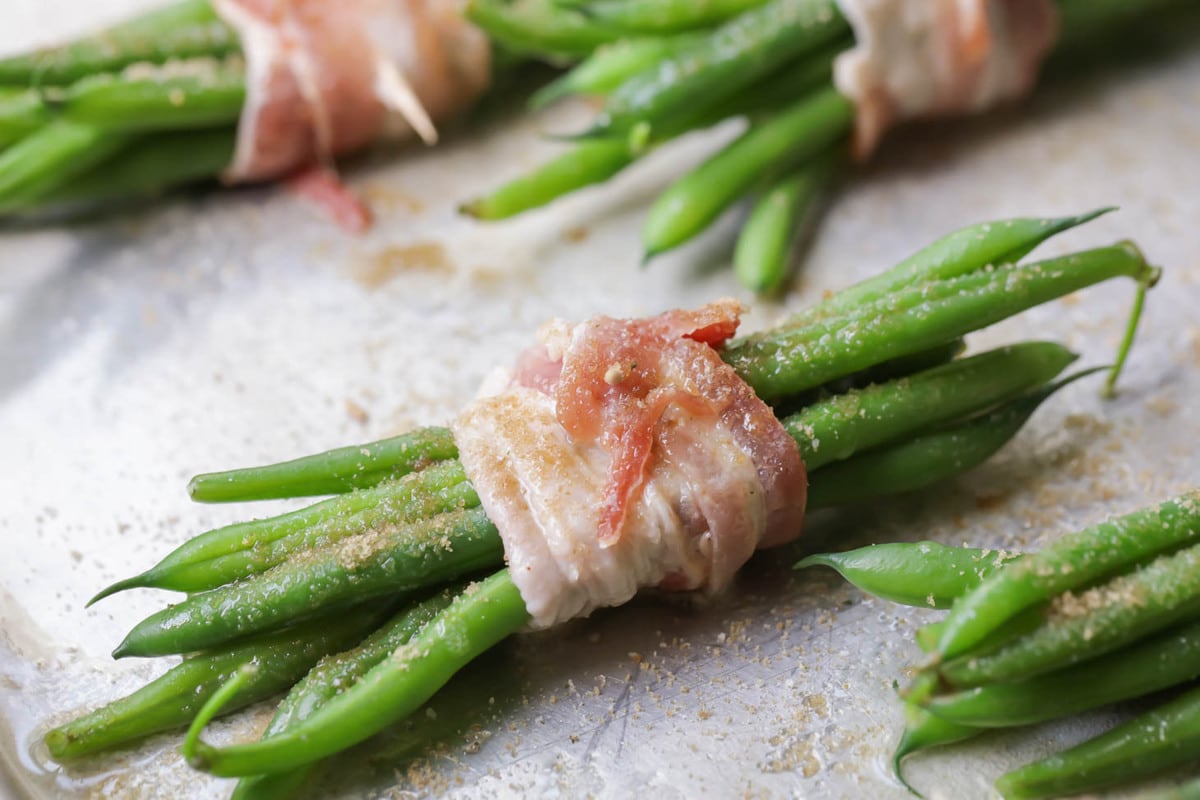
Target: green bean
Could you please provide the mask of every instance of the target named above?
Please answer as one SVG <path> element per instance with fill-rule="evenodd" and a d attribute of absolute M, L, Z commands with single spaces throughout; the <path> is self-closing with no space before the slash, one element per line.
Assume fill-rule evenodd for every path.
<path fill-rule="evenodd" d="M 1045 606 L 1041 605 L 1028 608 L 1008 620 L 989 634 L 976 648 L 977 652 L 984 653 L 997 648 L 1013 640 L 1030 633 L 1040 627 L 1044 621 Z M 929 653 L 936 651 L 937 643 L 945 629 L 945 620 L 924 625 L 917 629 L 915 637 L 919 648 L 924 652 Z"/>
<path fill-rule="evenodd" d="M 918 607 L 947 608 L 956 599 L 975 587 L 984 578 L 1017 555 L 998 550 L 950 547 L 931 540 L 917 543 L 892 543 L 873 545 L 846 552 L 817 554 L 806 557 L 793 566 L 797 569 L 815 566 L 829 566 L 861 591 L 895 602 Z"/>
<path fill-rule="evenodd" d="M 996 781 L 996 787 L 1007 800 L 1026 800 L 1079 794 L 1126 783 L 1196 759 L 1196 754 L 1200 749 L 1200 688 L 1193 688 L 1177 698 L 1106 733 L 1060 753 L 1003 775 Z"/>
<path fill-rule="evenodd" d="M 735 276 L 743 286 L 758 294 L 775 293 L 783 286 L 788 276 L 788 265 L 796 244 L 812 224 L 819 199 L 833 178 L 839 159 L 834 153 L 817 159 L 778 181 L 759 197 L 739 234 L 733 260 Z"/>
<path fill-rule="evenodd" d="M 52 756 L 59 761 L 71 759 L 132 742 L 154 733 L 187 725 L 208 699 L 243 666 L 253 663 L 258 667 L 252 681 L 245 684 L 224 711 L 230 712 L 276 694 L 303 676 L 324 655 L 351 647 L 388 616 L 388 605 L 378 603 L 338 613 L 336 620 L 327 616 L 293 627 L 188 658 L 136 692 L 48 732 L 44 738 Z"/>
<path fill-rule="evenodd" d="M 902 289 L 919 285 L 928 281 L 960 277 L 989 267 L 1015 264 L 1051 237 L 1091 221 L 1116 209 L 1110 206 L 1078 215 L 1054 218 L 1014 218 L 971 225 L 950 233 L 884 272 L 849 287 L 789 318 L 784 324 L 788 326 L 808 324 L 818 319 L 851 311 L 863 305 L 883 299 Z"/>
<path fill-rule="evenodd" d="M 107 158 L 131 141 L 127 135 L 103 131 L 93 127 L 60 120 L 48 124 L 0 153 L 0 212 L 19 210 L 36 203 L 39 197 L 53 191 Z"/>
<path fill-rule="evenodd" d="M 485 31 L 492 40 L 517 53 L 535 55 L 553 61 L 573 61 L 589 55 L 599 46 L 621 38 L 621 32 L 569 9 L 561 8 L 549 0 L 468 0 L 464 13 L 467 19 Z"/>
<path fill-rule="evenodd" d="M 182 749 L 191 766 L 225 778 L 287 771 L 332 754 L 361 741 L 411 713 L 434 694 L 463 666 L 526 623 L 529 618 L 524 602 L 505 569 L 483 581 L 467 589 L 450 606 L 412 638 L 407 646 L 369 671 L 354 686 L 329 700 L 302 722 L 284 732 L 255 742 L 219 748 L 204 743 L 199 737 L 212 714 L 220 709 L 221 693 L 214 696 L 196 718 Z M 237 683 L 239 675 L 226 688 Z"/>
<path fill-rule="evenodd" d="M 43 207 L 70 206 L 85 206 L 92 209 L 102 202 L 150 197 L 181 185 L 211 179 L 232 162 L 236 135 L 234 129 L 206 129 L 195 131 L 183 131 L 159 134 L 141 139 L 76 178 L 52 191 L 39 195 L 36 204 Z"/>
<path fill-rule="evenodd" d="M 801 163 L 824 151 L 845 135 L 852 121 L 854 107 L 832 88 L 822 90 L 765 121 L 753 125 L 744 134 L 690 173 L 674 183 L 658 197 L 648 214 L 643 229 L 643 244 L 647 259 L 679 245 L 698 234 L 767 173 Z"/>
<path fill-rule="evenodd" d="M 309 496 L 346 492 L 369 487 L 423 468 L 433 462 L 457 457 L 457 448 L 448 428 L 430 427 L 367 444 L 345 447 L 266 466 L 197 475 L 189 482 L 188 491 L 192 499 L 201 502 L 225 502 Z"/>
<path fill-rule="evenodd" d="M 589 56 L 564 75 L 535 93 L 529 102 L 533 108 L 542 108 L 571 94 L 602 95 L 615 89 L 630 76 L 676 53 L 681 49 L 697 41 L 696 34 L 677 36 L 625 39 L 602 45 Z"/>
<path fill-rule="evenodd" d="M 766 0 L 592 0 L 573 4 L 584 14 L 626 32 L 649 34 L 661 34 L 708 27 L 765 4 Z"/>
<path fill-rule="evenodd" d="M 384 527 L 311 550 L 260 575 L 194 596 L 150 616 L 134 627 L 113 653 L 114 657 L 151 656 L 190 652 L 210 647 L 318 613 L 323 610 L 379 596 L 400 594 L 445 582 L 500 563 L 504 551 L 495 527 L 481 509 L 445 513 L 430 520 Z"/>
<path fill-rule="evenodd" d="M 187 61 L 172 61 L 164 65 L 134 65 L 118 74 L 102 74 L 83 79 L 62 92 L 61 96 L 46 94 L 46 101 L 51 110 L 64 119 L 105 130 L 136 132 L 167 130 L 184 130 L 217 125 L 232 125 L 238 121 L 245 99 L 245 68 L 240 56 L 228 60 L 198 59 Z"/>
<path fill-rule="evenodd" d="M 1061 387 L 1094 371 L 1089 370 L 1066 379 L 1055 385 L 1015 400 L 986 415 L 879 450 L 872 451 L 830 465 L 821 470 L 821 481 L 813 481 L 809 489 L 806 508 L 812 510 L 856 503 L 923 488 L 941 480 L 957 475 L 982 463 L 1013 437 L 1042 402 Z"/>
<path fill-rule="evenodd" d="M 981 353 L 896 380 L 828 398 L 781 420 L 791 436 L 797 441 L 804 462 L 810 469 L 849 457 L 858 452 L 895 442 L 926 429 L 991 407 L 1046 384 L 1076 359 L 1076 355 L 1056 343 L 1028 342 Z"/>
<path fill-rule="evenodd" d="M 700 101 L 709 102 L 733 96 L 800 56 L 845 35 L 849 29 L 832 0 L 773 0 L 732 19 L 713 31 L 706 40 L 626 80 L 610 97 L 604 109 L 596 118 L 586 136 L 624 136 L 640 125 L 656 127 L 674 117 L 685 114 Z"/>
<path fill-rule="evenodd" d="M 1181 629 L 1172 630 L 1103 657 L 1033 678 L 989 685 L 930 699 L 924 706 L 930 713 L 952 722 L 979 727 L 1003 727 L 1030 724 L 1056 719 L 1169 688 L 1200 677 L 1200 623 L 1193 623 Z"/>
<path fill-rule="evenodd" d="M 117 592 L 132 588 L 155 588 L 189 592 L 203 591 L 263 572 L 306 550 L 335 543 L 388 525 L 415 522 L 449 511 L 478 506 L 479 500 L 458 461 L 448 461 L 370 489 L 339 497 L 299 510 L 263 520 L 230 525 L 193 537 L 148 570 L 110 586 L 91 599 L 88 605 Z"/>
<path fill-rule="evenodd" d="M 35 132 L 41 127 L 49 123 L 53 118 L 43 99 L 44 95 L 42 91 L 29 89 L 10 91 L 0 96 L 0 148 L 6 147 Z"/>
<path fill-rule="evenodd" d="M 459 212 L 479 219 L 493 221 L 508 218 L 534 208 L 540 207 L 561 196 L 586 186 L 605 181 L 633 162 L 638 157 L 625 140 L 595 139 L 577 143 L 564 153 L 530 173 L 518 178 L 486 196 L 463 204 L 459 207 Z"/>
<path fill-rule="evenodd" d="M 1158 270 L 1148 265 L 1139 251 L 1128 242 L 1055 259 L 998 270 L 978 272 L 901 289 L 894 294 L 849 313 L 796 328 L 771 331 L 738 339 L 723 350 L 723 356 L 766 401 L 793 394 L 834 379 L 834 372 L 850 372 L 943 343 L 1040 304 L 1114 277 L 1125 276 L 1147 284 L 1157 278 Z"/>
<path fill-rule="evenodd" d="M 1066 667 L 1114 650 L 1143 636 L 1192 618 L 1200 609 L 1200 545 L 1194 545 L 1170 555 L 1161 556 L 1143 567 L 1081 593 L 1064 593 L 1052 603 L 1044 625 L 997 650 L 976 655 L 973 651 L 941 663 L 937 671 L 950 686 L 965 688 L 1003 681 L 1014 681 Z M 968 600 L 1008 572 L 1026 573 L 1055 569 L 1060 562 L 1041 559 L 1043 551 L 1000 572 L 964 600 Z M 1092 564 L 1083 558 L 1075 562 L 1080 572 L 1092 572 Z M 1192 519 L 1192 534 L 1200 532 L 1200 520 Z M 1103 561 L 1109 557 L 1102 553 L 1096 560 Z M 1146 527 L 1139 530 L 1149 538 Z M 943 642 L 951 630 L 948 625 Z"/>
<path fill-rule="evenodd" d="M 67 85 L 90 75 L 117 71 L 131 64 L 142 62 L 161 63 L 168 60 L 198 57 L 223 57 L 240 51 L 240 43 L 236 33 L 222 22 L 207 0 L 185 0 L 167 7 L 149 12 L 90 36 L 65 45 L 51 47 L 0 60 L 0 84 L 24 86 Z"/>
<path fill-rule="evenodd" d="M 919 675 L 908 689 L 904 704 L 905 727 L 892 758 L 892 770 L 896 778 L 915 795 L 920 796 L 903 775 L 902 762 L 905 757 L 919 750 L 963 740 L 977 734 L 979 729 L 954 723 L 934 716 L 925 710 L 921 705 L 937 688 L 936 677 L 926 673 Z"/>
<path fill-rule="evenodd" d="M 280 704 L 262 736 L 267 737 L 286 731 L 300 724 L 331 699 L 357 682 L 371 669 L 409 642 L 413 636 L 447 607 L 463 587 L 459 586 L 452 590 L 444 590 L 430 598 L 401 611 L 352 650 L 326 657 L 295 685 Z M 290 797 L 305 781 L 311 770 L 301 767 L 292 771 L 242 779 L 233 792 L 232 800 L 261 800 Z"/>
<path fill-rule="evenodd" d="M 1200 492 L 1191 492 L 1149 509 L 1143 509 L 1062 537 L 1042 550 L 1037 555 L 992 576 L 951 610 L 938 651 L 944 659 L 965 654 L 991 630 L 1024 608 L 1046 601 L 1059 594 L 1091 583 L 1194 540 L 1200 532 Z"/>
<path fill-rule="evenodd" d="M 797 408 L 802 409 L 835 395 L 868 388 L 874 384 L 885 383 L 917 374 L 950 363 L 962 355 L 966 348 L 965 340 L 958 338 L 925 350 L 883 362 L 826 383 L 812 390 L 789 398 L 776 409 L 792 405 L 797 397 L 801 400 Z M 1026 345 L 1015 345 L 1020 349 Z"/>

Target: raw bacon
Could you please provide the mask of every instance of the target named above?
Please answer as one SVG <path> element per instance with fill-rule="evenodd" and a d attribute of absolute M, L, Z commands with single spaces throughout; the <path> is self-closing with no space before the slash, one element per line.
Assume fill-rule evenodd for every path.
<path fill-rule="evenodd" d="M 855 152 L 861 159 L 870 154 L 887 128 L 895 122 L 916 117 L 976 112 L 1026 93 L 1033 87 L 1041 62 L 1055 43 L 1058 33 L 1058 13 L 1052 0 L 838 0 L 840 9 L 854 29 L 856 45 L 835 60 L 834 79 L 837 89 L 856 104 Z"/>
<path fill-rule="evenodd" d="M 628 600 L 640 586 L 716 590 L 726 585 L 756 547 L 788 542 L 800 533 L 806 493 L 806 475 L 795 444 L 769 409 L 714 350 L 735 333 L 740 306 L 734 301 L 721 301 L 695 311 L 673 311 L 651 319 L 625 320 L 599 317 L 577 325 L 556 322 L 542 328 L 542 345 L 523 355 L 506 388 L 472 403 L 454 424 L 461 458 L 485 508 L 501 532 L 513 577 L 538 628 Z"/>
<path fill-rule="evenodd" d="M 397 113 L 425 139 L 437 136 L 432 121 L 446 118 L 468 104 L 486 87 L 490 76 L 490 50 L 486 38 L 462 19 L 453 0 L 233 0 L 213 0 L 217 12 L 238 31 L 247 60 L 247 96 L 239 124 L 235 158 L 223 177 L 231 183 L 275 178 L 364 146 L 382 134 L 396 132 Z"/>

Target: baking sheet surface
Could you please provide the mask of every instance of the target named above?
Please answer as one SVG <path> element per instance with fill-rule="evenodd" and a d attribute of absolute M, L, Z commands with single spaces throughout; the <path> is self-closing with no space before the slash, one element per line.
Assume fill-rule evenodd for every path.
<path fill-rule="evenodd" d="M 346 177 L 380 212 L 373 232 L 348 238 L 301 201 L 273 187 L 171 199 L 106 220 L 6 229 L 0 236 L 0 750 L 15 786 L 40 797 L 222 797 L 231 784 L 191 774 L 176 756 L 177 736 L 160 736 L 121 756 L 59 772 L 34 744 L 46 727 L 134 688 L 167 662 L 112 661 L 107 654 L 133 622 L 159 607 L 165 596 L 137 590 L 82 609 L 96 588 L 144 568 L 187 537 L 213 526 L 286 508 L 287 504 L 200 506 L 188 502 L 183 486 L 197 472 L 284 458 L 447 420 L 493 365 L 509 362 L 546 318 L 645 314 L 740 293 L 726 268 L 735 216 L 685 250 L 640 268 L 637 230 L 649 199 L 731 129 L 691 138 L 611 183 L 504 225 L 484 226 L 454 216 L 454 204 L 536 164 L 553 150 L 538 132 L 572 130 L 587 110 L 568 105 L 539 116 L 496 119 L 435 149 L 380 153 L 350 165 Z M 887 759 L 902 723 L 892 686 L 919 657 L 910 634 L 931 615 L 864 598 L 823 571 L 791 572 L 797 549 L 756 557 L 728 595 L 702 606 L 680 598 L 648 597 L 547 634 L 513 638 L 463 675 L 412 722 L 360 747 L 315 790 L 316 796 L 627 796 L 636 790 L 660 797 L 907 797 L 888 775 Z M 1200 193 L 1200 52 L 1193 48 L 1049 86 L 1025 107 L 967 123 L 903 131 L 838 197 L 796 284 L 781 303 L 756 304 L 746 330 L 882 268 L 954 227 L 991 217 L 1070 213 L 1112 203 L 1123 210 L 1043 247 L 1046 255 L 1132 237 L 1164 268 L 1118 400 L 1101 402 L 1096 381 L 1075 385 L 1041 409 L 1026 430 L 992 462 L 953 483 L 898 502 L 813 519 L 805 548 L 911 538 L 1019 549 L 1195 485 L 1200 474 Z M 934 797 L 984 797 L 998 773 L 1100 729 L 1119 711 L 959 746 L 911 761 L 909 776 Z M 1133 287 L 1114 283 L 1035 311 L 971 338 L 973 350 L 1026 337 L 1064 340 L 1091 366 L 1112 358 Z M 86 27 L 144 3 L 19 0 L 0 9 L 0 49 L 9 50 Z M 270 712 L 264 707 L 213 728 L 216 739 L 250 735 Z"/>

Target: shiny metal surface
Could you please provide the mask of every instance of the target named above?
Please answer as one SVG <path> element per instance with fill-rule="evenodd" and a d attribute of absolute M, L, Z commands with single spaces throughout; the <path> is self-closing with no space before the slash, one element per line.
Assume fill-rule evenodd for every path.
<path fill-rule="evenodd" d="M 453 216 L 453 204 L 539 161 L 550 149 L 535 133 L 572 128 L 586 112 L 568 106 L 538 118 L 501 121 L 431 151 L 384 153 L 351 166 L 347 178 L 375 201 L 380 223 L 365 238 L 346 237 L 300 201 L 272 187 L 170 200 L 114 218 L 4 231 L 0 244 L 0 749 L 16 783 L 37 797 L 221 797 L 231 784 L 191 774 L 174 752 L 178 737 L 164 735 L 129 753 L 61 771 L 34 744 L 45 727 L 131 689 L 166 667 L 160 662 L 114 662 L 106 655 L 130 625 L 165 601 L 152 592 L 131 592 L 82 609 L 98 586 L 141 569 L 193 533 L 227 521 L 270 513 L 284 504 L 219 507 L 190 504 L 182 488 L 194 472 L 287 457 L 441 421 L 468 399 L 489 367 L 511 360 L 544 318 L 639 314 L 739 293 L 726 268 L 732 219 L 685 251 L 640 268 L 637 231 L 647 200 L 684 164 L 696 160 L 729 130 L 692 139 L 616 181 L 509 224 L 485 227 Z M 550 633 L 514 638 L 462 675 L 423 715 L 358 749 L 314 789 L 314 796 L 447 796 L 906 797 L 886 766 L 902 717 L 891 687 L 919 657 L 910 633 L 931 615 L 869 600 L 822 572 L 792 573 L 792 550 L 756 557 L 731 593 L 702 608 L 683 598 L 648 597 Z M 1200 233 L 1200 53 L 1194 48 L 1048 87 L 1027 107 L 963 124 L 902 132 L 838 199 L 802 275 L 782 304 L 758 304 L 746 329 L 878 270 L 959 224 L 1009 215 L 1066 213 L 1116 203 L 1124 210 L 1047 245 L 1046 254 L 1132 237 L 1167 271 L 1156 290 L 1119 399 L 1102 402 L 1095 383 L 1079 384 L 1053 400 L 995 461 L 954 483 L 897 503 L 813 519 L 805 548 L 907 538 L 1018 548 L 1194 485 L 1200 475 Z M 912 761 L 910 778 L 934 797 L 985 797 L 996 774 L 1104 725 L 1112 716 L 1099 713 L 1082 722 L 987 738 Z M 1133 287 L 1113 284 L 1030 313 L 971 339 L 975 349 L 1024 337 L 1063 339 L 1094 365 L 1112 357 Z M 0 10 L 0 47 L 12 49 L 142 3 L 21 0 Z M 270 711 L 264 708 L 214 727 L 213 738 L 248 735 Z"/>

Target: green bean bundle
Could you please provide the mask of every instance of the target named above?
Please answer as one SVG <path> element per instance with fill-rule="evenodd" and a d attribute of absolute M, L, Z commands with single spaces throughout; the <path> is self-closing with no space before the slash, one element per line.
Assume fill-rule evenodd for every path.
<path fill-rule="evenodd" d="M 1194 762 L 1200 727 L 1200 698 L 1193 684 L 1200 676 L 1200 588 L 1195 579 L 1200 548 L 1200 489 L 1065 536 L 1038 553 L 1016 556 L 933 544 L 891 545 L 805 559 L 796 566 L 829 565 L 868 592 L 904 603 L 921 604 L 919 590 L 930 586 L 929 605 L 950 606 L 949 618 L 917 633 L 935 656 L 906 693 L 906 729 L 894 757 L 898 776 L 902 759 L 915 751 L 980 735 L 990 729 L 1034 724 L 1169 690 L 1187 689 L 1178 697 L 1098 737 L 1002 776 L 996 784 L 1004 798 L 1043 798 L 1073 795 L 1125 785 L 1172 767 Z"/>
<path fill-rule="evenodd" d="M 602 41 L 574 69 L 537 98 L 538 104 L 573 92 L 605 99 L 592 124 L 564 153 L 542 167 L 462 206 L 464 212 L 484 220 L 501 220 L 550 202 L 559 196 L 608 179 L 657 146 L 682 133 L 733 118 L 745 119 L 745 133 L 668 187 L 649 208 L 643 228 L 643 248 L 647 258 L 679 246 L 701 233 L 732 205 L 749 198 L 753 209 L 738 237 L 734 272 L 745 287 L 759 293 L 777 292 L 784 284 L 795 235 L 821 206 L 821 195 L 841 169 L 855 119 L 855 106 L 831 87 L 832 61 L 855 44 L 851 29 L 835 0 L 758 0 L 754 2 L 682 3 L 635 0 L 582 0 L 566 5 L 578 15 L 576 24 Z M 1062 43 L 1078 44 L 1169 4 L 1171 0 L 1132 0 L 1096 3 L 1091 0 L 1059 0 Z M 524 51 L 553 60 L 564 53 L 551 39 L 542 47 L 531 2 L 471 0 L 468 16 L 492 35 L 521 36 Z"/>
<path fill-rule="evenodd" d="M 446 429 L 432 428 L 397 438 L 258 468 L 202 475 L 191 482 L 192 497 L 203 502 L 335 494 L 334 498 L 269 519 L 232 525 L 199 535 L 138 576 L 116 583 L 94 599 L 139 586 L 192 593 L 135 625 L 114 654 L 119 657 L 187 653 L 195 666 L 174 674 L 165 690 L 138 694 L 46 734 L 59 758 L 136 738 L 195 716 L 183 750 L 192 765 L 220 776 L 259 777 L 242 785 L 238 797 L 271 796 L 302 783 L 309 766 L 365 739 L 417 709 L 472 659 L 527 624 L 531 615 L 506 568 L 500 532 L 484 510 Z M 1059 379 L 1077 356 L 1054 342 L 1025 342 L 959 359 L 963 334 L 1084 287 L 1123 275 L 1137 282 L 1139 297 L 1159 276 L 1134 247 L 1123 245 L 1086 251 L 1066 259 L 1016 263 L 1047 237 L 1092 218 L 1093 214 L 1055 220 L 1016 220 L 958 230 L 883 275 L 846 290 L 853 304 L 837 295 L 775 328 L 732 341 L 718 352 L 758 396 L 772 399 L 784 432 L 794 440 L 811 479 L 809 508 L 834 507 L 925 487 L 978 465 L 1012 438 L 1038 406 L 1063 385 L 1094 370 Z M 260 741 L 215 748 L 201 737 L 208 720 L 280 687 L 281 668 L 263 675 L 281 641 L 311 659 L 340 647 L 301 682 Z M 332 643 L 326 623 L 350 607 L 375 609 L 380 614 Z M 931 589 L 938 604 L 962 588 L 945 580 Z M 367 630 L 396 608 L 399 615 L 369 636 Z M 461 588 L 424 600 L 447 583 Z M 986 562 L 969 573 L 980 577 L 995 566 Z M 105 731 L 107 719 L 120 719 L 119 731 Z M 829 337 L 836 330 L 858 332 L 852 337 Z"/>

